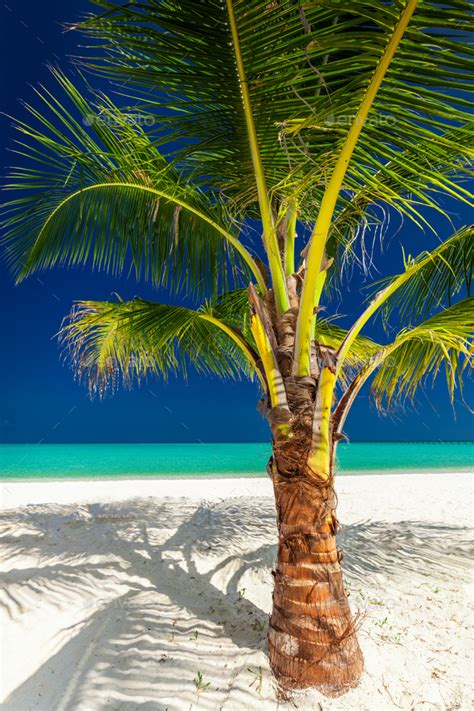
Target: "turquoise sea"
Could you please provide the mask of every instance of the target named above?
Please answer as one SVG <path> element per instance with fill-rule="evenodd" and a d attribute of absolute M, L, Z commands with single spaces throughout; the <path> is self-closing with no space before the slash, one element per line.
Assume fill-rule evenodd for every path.
<path fill-rule="evenodd" d="M 265 476 L 265 467 L 271 449 L 267 443 L 190 443 L 186 444 L 41 444 L 37 445 L 9 444 L 0 445 L 0 478 L 43 478 L 165 477 L 236 476 Z M 474 460 L 474 442 L 459 442 L 443 443 L 423 442 L 365 443 L 340 443 L 338 450 L 338 473 L 344 475 L 371 473 L 441 471 L 472 471 Z"/>

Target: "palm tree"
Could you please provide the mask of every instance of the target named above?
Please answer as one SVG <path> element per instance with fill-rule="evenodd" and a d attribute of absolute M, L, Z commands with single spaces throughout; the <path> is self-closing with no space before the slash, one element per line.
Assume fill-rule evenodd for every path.
<path fill-rule="evenodd" d="M 201 305 L 195 309 L 145 301 L 78 302 L 60 332 L 76 370 L 95 393 L 154 374 L 164 376 L 192 365 L 201 373 L 254 378 L 262 388 L 262 405 L 272 432 L 273 453 L 268 466 L 275 492 L 279 537 L 273 608 L 269 630 L 269 657 L 275 675 L 284 688 L 314 686 L 338 694 L 357 683 L 364 666 L 344 586 L 336 541 L 335 452 L 349 409 L 364 383 L 372 377 L 372 392 L 378 405 L 389 407 L 413 397 L 420 382 L 444 369 L 452 398 L 469 357 L 473 315 L 469 294 L 473 228 L 465 226 L 429 252 L 405 258 L 403 271 L 378 283 L 353 326 L 345 332 L 328 318 L 332 291 L 345 287 L 347 260 L 360 258 L 367 228 L 383 229 L 394 209 L 420 227 L 429 226 L 426 208 L 441 211 L 444 194 L 465 203 L 471 199 L 463 181 L 469 173 L 469 72 L 473 50 L 465 43 L 471 19 L 468 0 L 391 0 L 380 4 L 367 0 L 309 2 L 241 0 L 135 0 L 125 4 L 94 0 L 103 10 L 78 26 L 90 38 L 86 69 L 115 82 L 127 108 L 120 110 L 108 97 L 78 87 L 55 69 L 56 89 L 39 88 L 40 109 L 28 105 L 32 123 L 15 122 L 21 136 L 17 149 L 30 163 L 12 170 L 7 188 L 23 193 L 8 204 L 4 220 L 6 252 L 19 281 L 48 267 L 84 265 L 118 275 L 128 269 L 175 295 L 183 290 Z M 392 341 L 382 345 L 360 334 L 370 319 L 381 313 L 387 323 L 394 310 L 404 327 Z M 252 219 L 260 220 L 263 246 L 253 245 Z"/>

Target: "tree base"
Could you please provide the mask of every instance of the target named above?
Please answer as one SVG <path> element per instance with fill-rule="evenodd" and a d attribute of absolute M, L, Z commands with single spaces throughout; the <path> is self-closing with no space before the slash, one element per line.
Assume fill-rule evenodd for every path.
<path fill-rule="evenodd" d="M 280 638 L 278 648 L 272 640 L 275 636 L 275 632 L 270 626 L 268 651 L 271 668 L 280 688 L 285 692 L 301 689 L 315 688 L 321 693 L 330 697 L 339 697 L 358 685 L 364 666 L 362 653 L 354 633 L 323 654 L 322 658 L 314 660 L 284 653 L 281 648 L 281 634 L 276 633 L 276 637 Z"/>

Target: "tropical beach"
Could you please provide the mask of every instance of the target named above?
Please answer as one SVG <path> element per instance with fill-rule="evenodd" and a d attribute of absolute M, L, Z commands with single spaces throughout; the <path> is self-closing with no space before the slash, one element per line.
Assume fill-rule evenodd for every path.
<path fill-rule="evenodd" d="M 469 710 L 472 706 L 472 479 L 474 458 L 472 388 L 474 316 L 473 133 L 473 7 L 469 0 L 318 0 L 312 3 L 289 0 L 72 0 L 64 18 L 61 0 L 0 6 L 2 75 L 1 112 L 0 297 L 4 346 L 0 351 L 0 615 L 0 701 L 8 711 L 244 711 L 256 709 L 318 711 Z"/>
<path fill-rule="evenodd" d="M 469 709 L 471 705 L 471 631 L 472 608 L 470 562 L 472 554 L 472 475 L 468 473 L 349 475 L 338 480 L 339 512 L 342 528 L 338 545 L 343 549 L 346 582 L 353 611 L 359 614 L 359 638 L 367 666 L 358 688 L 332 700 L 315 691 L 297 693 L 292 702 L 279 699 L 265 653 L 276 549 L 275 507 L 270 479 L 161 479 L 2 482 L 2 609 L 2 708 L 14 711 L 26 709 L 98 709 L 294 709 L 332 709 L 369 711 L 391 709 Z"/>

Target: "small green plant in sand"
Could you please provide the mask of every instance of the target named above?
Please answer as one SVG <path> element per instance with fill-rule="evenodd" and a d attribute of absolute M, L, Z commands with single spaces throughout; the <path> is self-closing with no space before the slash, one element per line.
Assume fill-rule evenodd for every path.
<path fill-rule="evenodd" d="M 193 681 L 195 686 L 198 691 L 204 691 L 209 688 L 210 684 L 210 682 L 204 682 L 202 673 L 201 671 L 197 671 Z"/>
<path fill-rule="evenodd" d="M 378 599 L 374 598 L 372 598 L 368 601 L 370 605 L 380 606 L 384 606 L 384 604 L 383 600 Z"/>
<path fill-rule="evenodd" d="M 254 676 L 248 687 L 250 688 L 255 688 L 255 691 L 260 695 L 262 690 L 263 684 L 263 674 L 261 666 L 256 670 L 248 666 L 247 671 Z"/>

